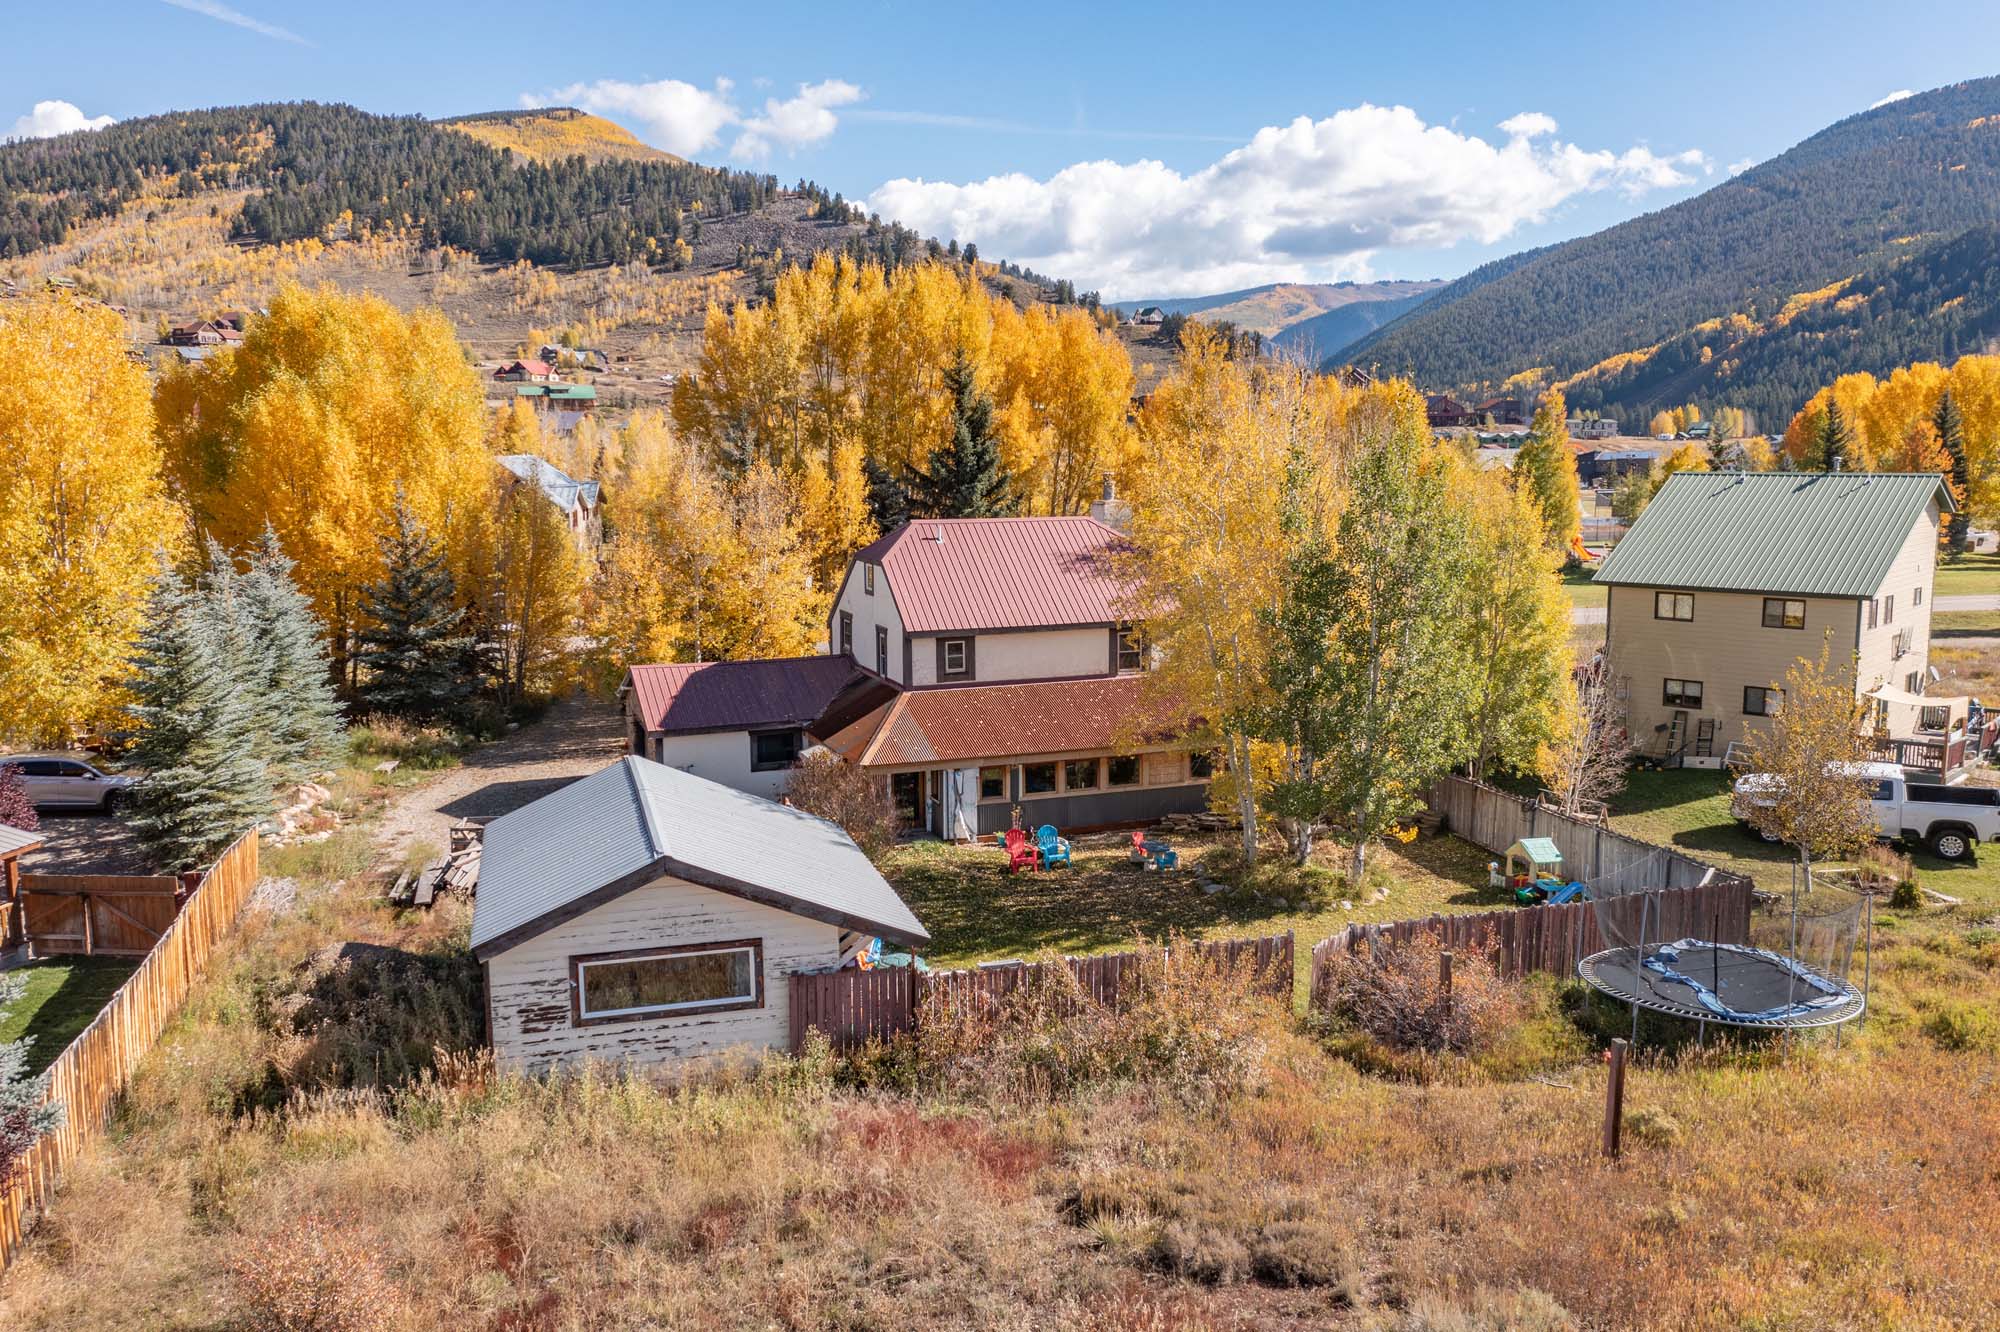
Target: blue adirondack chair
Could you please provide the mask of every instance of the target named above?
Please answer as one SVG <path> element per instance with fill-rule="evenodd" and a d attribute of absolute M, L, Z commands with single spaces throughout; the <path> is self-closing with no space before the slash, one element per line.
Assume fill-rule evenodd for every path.
<path fill-rule="evenodd" d="M 1037 829 L 1037 839 L 1044 869 L 1051 869 L 1058 865 L 1067 866 L 1071 865 L 1071 850 L 1069 842 L 1060 836 L 1055 826 L 1046 824 Z"/>

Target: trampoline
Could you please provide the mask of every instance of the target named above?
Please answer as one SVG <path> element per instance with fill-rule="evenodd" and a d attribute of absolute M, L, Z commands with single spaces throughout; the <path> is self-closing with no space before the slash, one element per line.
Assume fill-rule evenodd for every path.
<path fill-rule="evenodd" d="M 1611 998 L 1664 1014 L 1708 1023 L 1749 1028 L 1803 1029 L 1835 1025 L 1859 1016 L 1865 1006 L 1862 991 L 1850 982 L 1825 976 L 1776 952 L 1747 945 L 1685 939 L 1653 946 L 1605 949 L 1578 964 L 1582 979 Z"/>

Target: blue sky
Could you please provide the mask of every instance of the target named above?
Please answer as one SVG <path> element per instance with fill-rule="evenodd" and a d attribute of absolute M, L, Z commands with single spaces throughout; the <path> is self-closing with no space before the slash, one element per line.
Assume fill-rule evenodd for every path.
<path fill-rule="evenodd" d="M 1890 94 L 2000 72 L 2000 6 L 1908 0 L 1892 9 L 1855 3 L 1477 4 L 1148 5 L 668 4 L 545 6 L 255 0 L 118 0 L 32 7 L 15 0 L 0 45 L 0 133 L 46 129 L 196 106 L 300 98 L 348 101 L 372 111 L 442 115 L 544 102 L 582 102 L 694 158 L 810 177 L 934 234 L 953 235 L 1118 297 L 1197 293 L 1271 280 L 1451 276 L 1506 253 L 1589 231 L 1687 196 Z"/>

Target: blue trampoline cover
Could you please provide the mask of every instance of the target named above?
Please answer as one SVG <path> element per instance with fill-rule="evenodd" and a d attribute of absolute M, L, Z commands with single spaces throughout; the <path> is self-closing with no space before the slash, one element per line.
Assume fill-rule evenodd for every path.
<path fill-rule="evenodd" d="M 1641 962 L 1644 969 L 1685 990 L 1695 1003 L 1726 1020 L 1741 1022 L 1770 1022 L 1849 1002 L 1845 989 L 1781 954 L 1753 947 L 1685 938 L 1652 950 Z"/>

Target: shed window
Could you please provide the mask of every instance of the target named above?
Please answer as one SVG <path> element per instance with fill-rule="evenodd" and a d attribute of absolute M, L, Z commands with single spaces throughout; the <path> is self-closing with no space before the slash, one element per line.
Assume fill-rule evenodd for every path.
<path fill-rule="evenodd" d="M 1703 685 L 1701 681 L 1666 678 L 1663 683 L 1663 703 L 1667 706 L 1699 710 L 1702 705 Z"/>
<path fill-rule="evenodd" d="M 1004 766 L 988 766 L 980 769 L 980 800 L 995 800 L 1004 799 L 1006 795 L 1008 769 Z"/>
<path fill-rule="evenodd" d="M 762 940 L 746 940 L 572 957 L 573 1014 L 578 1024 L 758 1006 L 762 1004 Z"/>
<path fill-rule="evenodd" d="M 752 759 L 752 771 L 771 771 L 792 767 L 800 750 L 800 732 L 795 730 L 761 732 L 751 733 Z"/>
<path fill-rule="evenodd" d="M 1762 621 L 1764 627 L 1803 629 L 1805 625 L 1805 602 L 1799 599 L 1765 598 L 1763 602 Z"/>
<path fill-rule="evenodd" d="M 1057 790 L 1057 773 L 1058 765 L 1054 762 L 1023 764 L 1023 790 L 1025 794 L 1037 794 L 1052 793 Z"/>
<path fill-rule="evenodd" d="M 1066 790 L 1072 791 L 1089 790 L 1097 788 L 1099 784 L 1099 760 L 1095 758 L 1066 761 L 1064 765 L 1064 785 Z"/>
<path fill-rule="evenodd" d="M 1778 715 L 1782 707 L 1783 691 L 1777 688 L 1749 686 L 1744 689 L 1744 715 L 1769 717 Z"/>
<path fill-rule="evenodd" d="M 1663 620 L 1693 621 L 1694 595 L 1689 593 L 1658 591 L 1655 600 L 1655 618 Z"/>
<path fill-rule="evenodd" d="M 1140 759 L 1136 756 L 1114 756 L 1107 761 L 1107 785 L 1115 787 L 1139 785 L 1140 777 Z"/>

